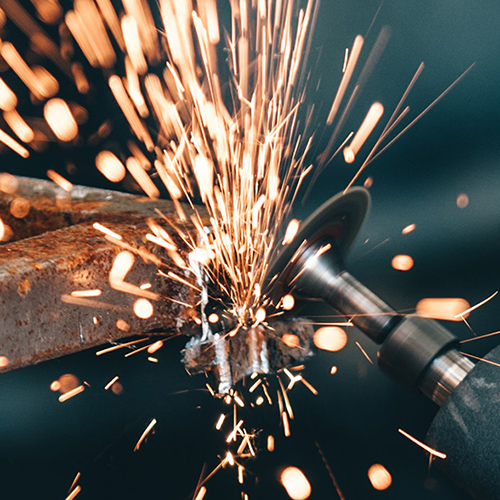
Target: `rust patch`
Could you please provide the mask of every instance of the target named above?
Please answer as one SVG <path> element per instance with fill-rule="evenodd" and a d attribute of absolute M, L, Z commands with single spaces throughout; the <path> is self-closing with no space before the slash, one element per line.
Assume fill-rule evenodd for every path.
<path fill-rule="evenodd" d="M 18 294 L 21 296 L 25 296 L 31 289 L 31 285 L 30 281 L 27 277 L 22 280 L 22 281 L 18 283 Z"/>

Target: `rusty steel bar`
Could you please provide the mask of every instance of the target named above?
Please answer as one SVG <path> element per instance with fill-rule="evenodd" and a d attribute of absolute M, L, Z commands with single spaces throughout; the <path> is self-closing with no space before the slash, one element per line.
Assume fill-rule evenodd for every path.
<path fill-rule="evenodd" d="M 14 193 L 0 193 L 0 219 L 12 229 L 12 239 L 0 247 L 0 355 L 8 360 L 8 364 L 0 369 L 4 371 L 36 363 L 118 339 L 148 332 L 176 332 L 188 319 L 187 308 L 177 302 L 194 303 L 188 289 L 158 274 L 158 264 L 168 267 L 169 261 L 167 254 L 144 239 L 147 230 L 146 217 L 160 218 L 156 208 L 173 221 L 176 217 L 171 202 L 163 200 L 153 201 L 137 196 L 99 189 L 75 186 L 71 193 L 67 193 L 53 183 L 42 180 L 17 177 L 19 185 Z M 136 257 L 135 264 L 125 280 L 136 285 L 151 283 L 151 290 L 161 295 L 161 300 L 152 301 L 155 312 L 151 319 L 139 319 L 133 312 L 132 305 L 139 297 L 111 289 L 109 282 L 109 272 L 115 257 L 122 249 L 111 242 L 91 226 L 97 220 L 123 236 L 123 240 L 135 248 L 140 248 L 156 255 L 156 259 Z M 74 300 L 70 303 L 62 301 L 72 290 L 99 289 L 103 291 L 99 297 Z M 28 214 L 21 218 L 13 215 L 13 203 L 29 204 Z M 124 332 L 124 323 L 117 325 L 118 319 L 126 322 L 130 327 Z"/>

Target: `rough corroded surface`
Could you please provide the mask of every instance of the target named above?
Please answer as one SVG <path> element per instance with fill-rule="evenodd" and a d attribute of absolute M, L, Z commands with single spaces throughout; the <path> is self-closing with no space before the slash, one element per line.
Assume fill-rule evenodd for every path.
<path fill-rule="evenodd" d="M 254 328 L 242 329 L 233 338 L 223 334 L 210 334 L 208 339 L 191 338 L 184 352 L 184 361 L 187 371 L 192 374 L 206 372 L 210 372 L 214 380 L 217 393 L 224 396 L 236 383 L 252 373 L 268 374 L 276 373 L 280 370 L 303 362 L 314 353 L 312 338 L 314 334 L 314 329 L 310 321 L 302 318 L 272 322 L 272 329 L 259 326 Z M 293 336 L 297 339 L 297 347 L 291 347 L 283 341 L 284 335 Z"/>
<path fill-rule="evenodd" d="M 14 240 L 0 246 L 0 356 L 8 357 L 9 363 L 2 371 L 31 364 L 139 333 L 176 331 L 187 319 L 186 307 L 169 299 L 193 304 L 189 289 L 158 274 L 158 266 L 168 268 L 171 264 L 167 254 L 143 239 L 148 230 L 144 220 L 148 217 L 159 217 L 154 208 L 173 219 L 173 209 L 168 201 L 152 201 L 130 195 L 95 189 L 76 187 L 71 194 L 65 193 L 50 182 L 20 178 L 20 188 L 14 195 L 0 194 L 0 217 L 14 232 Z M 136 257 L 135 264 L 125 280 L 136 285 L 151 283 L 151 290 L 161 295 L 161 299 L 152 301 L 156 312 L 149 320 L 138 319 L 133 313 L 132 306 L 138 297 L 111 289 L 108 277 L 114 258 L 122 249 L 106 240 L 91 224 L 97 220 L 122 235 L 128 245 L 155 253 L 153 260 Z M 82 300 L 82 305 L 65 303 L 60 298 L 73 290 L 102 289 L 102 296 Z M 9 205 L 15 197 L 21 197 L 30 201 L 30 211 L 26 217 L 18 220 L 9 213 Z M 115 325 L 119 318 L 131 325 L 128 331 L 121 330 Z"/>

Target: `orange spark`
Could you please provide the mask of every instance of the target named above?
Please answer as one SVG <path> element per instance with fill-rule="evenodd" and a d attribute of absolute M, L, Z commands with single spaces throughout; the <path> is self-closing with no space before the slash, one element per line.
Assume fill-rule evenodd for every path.
<path fill-rule="evenodd" d="M 139 450 L 141 445 L 153 428 L 156 424 L 157 420 L 153 418 L 151 422 L 148 425 L 140 437 L 134 448 L 134 452 Z"/>
<path fill-rule="evenodd" d="M 357 340 L 355 343 L 356 345 L 364 356 L 370 363 L 371 364 L 373 364 L 373 362 L 369 355 L 367 353 L 363 348 L 359 342 Z"/>
<path fill-rule="evenodd" d="M 357 35 L 354 41 L 350 56 L 340 84 L 330 110 L 327 120 L 328 125 L 332 124 L 335 117 L 339 109 L 357 63 L 364 41 L 363 36 Z"/>
<path fill-rule="evenodd" d="M 138 317 L 142 319 L 146 319 L 150 318 L 153 314 L 154 310 L 153 306 L 150 301 L 144 298 L 140 298 L 135 301 L 133 306 L 134 314 Z"/>
<path fill-rule="evenodd" d="M 99 289 L 93 289 L 91 290 L 76 290 L 71 292 L 71 296 L 76 297 L 93 297 L 100 296 L 103 292 Z"/>
<path fill-rule="evenodd" d="M 320 349 L 332 352 L 336 352 L 342 350 L 346 346 L 347 342 L 347 334 L 342 328 L 338 327 L 321 327 L 315 332 L 313 337 L 313 341 L 316 347 Z"/>
<path fill-rule="evenodd" d="M 282 245 L 285 245 L 291 243 L 294 239 L 298 231 L 300 226 L 300 222 L 296 219 L 292 219 L 288 224 L 282 243 Z"/>
<path fill-rule="evenodd" d="M 65 500 L 74 500 L 76 497 L 81 491 L 81 486 L 79 485 L 77 485 L 70 493 L 66 498 Z"/>
<path fill-rule="evenodd" d="M 463 311 L 456 315 L 459 318 L 468 317 L 465 315 L 467 315 L 471 312 L 482 306 L 494 298 L 498 293 L 498 291 L 495 291 L 492 295 L 475 305 Z"/>
<path fill-rule="evenodd" d="M 310 483 L 302 471 L 296 467 L 289 466 L 283 470 L 280 476 L 280 480 L 287 493 L 292 500 L 306 500 L 310 495 L 312 491 Z"/>
<path fill-rule="evenodd" d="M 69 142 L 76 138 L 78 134 L 78 125 L 67 103 L 63 100 L 59 98 L 55 98 L 48 100 L 44 107 L 44 116 L 47 123 L 57 138 L 63 142 Z"/>
<path fill-rule="evenodd" d="M 116 376 L 108 382 L 104 387 L 104 390 L 108 390 L 110 388 L 119 380 L 119 376 Z"/>
<path fill-rule="evenodd" d="M 112 152 L 108 151 L 101 151 L 96 157 L 95 163 L 98 170 L 110 181 L 115 183 L 120 182 L 125 178 L 126 172 L 125 166 L 123 164 Z"/>
<path fill-rule="evenodd" d="M 391 262 L 392 267 L 396 270 L 403 271 L 408 271 L 413 267 L 414 263 L 412 256 L 401 254 L 394 256 Z"/>
<path fill-rule="evenodd" d="M 353 163 L 359 151 L 375 127 L 382 116 L 384 111 L 382 104 L 375 102 L 370 108 L 362 123 L 351 142 L 350 145 L 345 148 L 343 152 L 346 163 Z"/>
<path fill-rule="evenodd" d="M 368 470 L 368 477 L 374 489 L 381 491 L 385 490 L 391 486 L 392 482 L 392 476 L 384 466 L 380 464 L 373 464 Z"/>
<path fill-rule="evenodd" d="M 426 298 L 419 301 L 416 306 L 416 314 L 420 316 L 439 320 L 460 321 L 469 315 L 470 305 L 465 299 L 459 298 Z"/>
<path fill-rule="evenodd" d="M 402 429 L 398 429 L 399 434 L 400 433 L 411 441 L 419 446 L 432 455 L 442 459 L 444 459 L 448 456 L 446 454 L 438 451 L 426 445 L 403 430 Z"/>
<path fill-rule="evenodd" d="M 58 399 L 61 403 L 66 401 L 75 396 L 81 393 L 85 390 L 85 385 L 81 385 L 60 395 Z"/>
<path fill-rule="evenodd" d="M 93 223 L 93 228 L 113 238 L 118 240 L 122 240 L 122 236 L 111 230 L 105 226 L 97 222 Z"/>
<path fill-rule="evenodd" d="M 404 228 L 403 227 L 402 234 L 406 235 L 414 231 L 416 227 L 416 224 L 413 223 L 408 225 Z"/>

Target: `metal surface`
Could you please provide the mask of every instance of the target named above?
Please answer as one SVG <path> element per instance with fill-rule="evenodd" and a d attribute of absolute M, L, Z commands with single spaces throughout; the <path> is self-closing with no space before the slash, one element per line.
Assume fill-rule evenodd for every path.
<path fill-rule="evenodd" d="M 424 380 L 424 375 L 436 359 L 449 351 L 447 361 L 455 363 L 457 367 L 447 366 L 447 372 L 452 372 L 468 365 L 461 354 L 452 350 L 457 341 L 453 334 L 431 319 L 415 317 L 403 317 L 344 270 L 340 238 L 348 234 L 349 247 L 361 225 L 369 204 L 369 194 L 361 188 L 343 195 L 335 196 L 316 211 L 306 222 L 293 244 L 293 258 L 289 261 L 281 258 L 282 270 L 277 265 L 273 270 L 281 279 L 281 293 L 292 289 L 302 295 L 322 299 L 337 310 L 374 341 L 382 345 L 378 353 L 378 363 L 381 369 L 409 389 L 426 389 L 422 392 L 432 398 L 437 390 L 441 404 L 446 400 L 446 390 L 440 391 L 437 387 L 446 376 L 429 376 Z M 355 221 L 355 225 L 349 226 L 348 221 Z M 343 227 L 338 221 L 344 221 Z"/>
<path fill-rule="evenodd" d="M 500 411 L 500 347 L 497 347 L 485 357 L 483 362 L 478 362 L 461 383 L 452 393 L 445 405 L 440 409 L 433 421 L 426 438 L 427 444 L 448 455 L 445 460 L 436 460 L 436 465 L 452 479 L 478 500 L 496 500 L 500 498 L 500 427 L 497 422 Z"/>
<path fill-rule="evenodd" d="M 424 374 L 420 387 L 421 391 L 425 394 L 437 404 L 442 407 L 455 389 L 475 366 L 473 362 L 459 353 L 455 350 L 451 350 L 435 358 Z"/>
<path fill-rule="evenodd" d="M 266 374 L 276 373 L 280 370 L 303 362 L 313 354 L 312 338 L 315 333 L 311 322 L 305 319 L 298 318 L 287 321 L 277 321 L 272 323 L 272 329 L 260 326 L 239 331 L 236 336 L 231 337 L 223 333 L 210 334 L 208 339 L 204 341 L 194 338 L 188 343 L 184 352 L 184 361 L 187 371 L 191 374 L 206 372 L 210 372 L 214 379 L 216 391 L 221 396 L 227 393 L 239 381 L 253 373 Z M 292 344 L 283 337 L 292 336 L 296 344 Z"/>
<path fill-rule="evenodd" d="M 154 210 L 159 209 L 165 216 L 173 218 L 174 211 L 169 201 L 153 201 L 131 195 L 77 186 L 68 194 L 51 182 L 18 177 L 19 186 L 14 193 L 0 195 L 0 217 L 12 230 L 12 240 L 0 247 L 0 355 L 8 358 L 8 365 L 0 369 L 5 371 L 74 352 L 117 339 L 154 331 L 168 332 L 178 329 L 186 319 L 186 308 L 170 300 L 153 300 L 155 312 L 151 319 L 140 319 L 133 314 L 132 305 L 138 297 L 111 289 L 108 277 L 113 260 L 122 248 L 108 241 L 92 227 L 92 222 L 99 221 L 123 236 L 123 241 L 135 248 L 150 251 L 137 258 L 126 280 L 135 284 L 151 283 L 151 290 L 165 297 L 189 303 L 188 289 L 162 277 L 157 273 L 158 267 L 170 265 L 168 255 L 144 240 L 147 228 L 145 221 L 147 217 L 160 217 Z M 103 295 L 89 299 L 70 299 L 73 303 L 63 302 L 73 290 L 100 289 Z M 12 202 L 22 199 L 29 203 L 29 212 L 22 218 L 16 218 L 11 214 Z M 129 327 L 117 328 L 117 322 L 121 318 Z"/>

